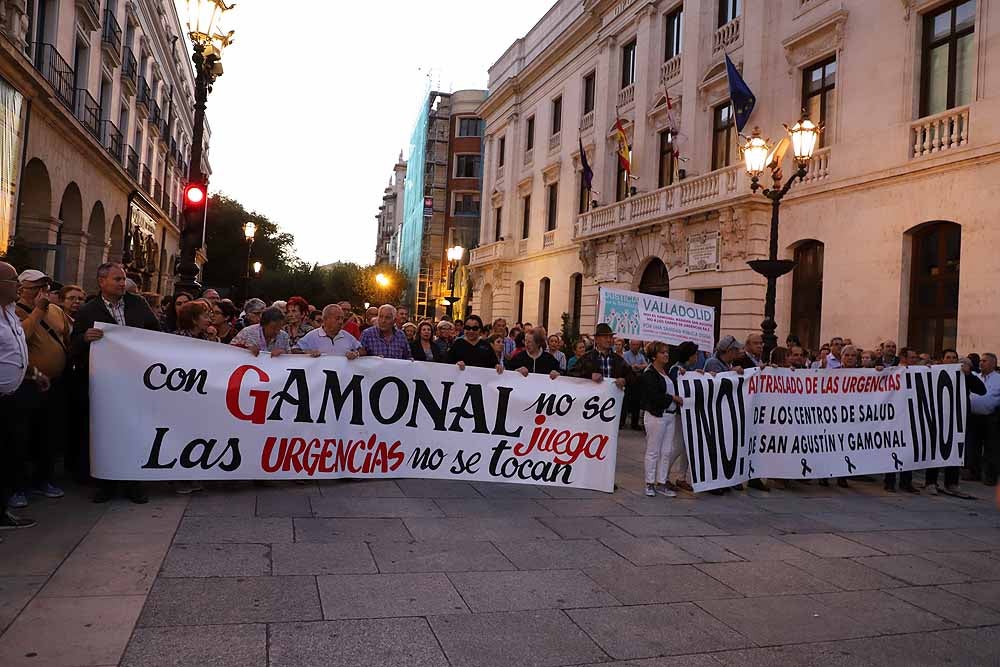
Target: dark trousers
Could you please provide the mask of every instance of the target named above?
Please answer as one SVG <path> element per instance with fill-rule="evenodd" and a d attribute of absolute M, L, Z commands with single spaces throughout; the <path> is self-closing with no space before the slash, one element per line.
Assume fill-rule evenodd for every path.
<path fill-rule="evenodd" d="M 926 470 L 925 475 L 925 481 L 926 485 L 936 485 L 940 469 L 944 471 L 944 482 L 947 488 L 958 484 L 960 475 L 960 468 L 956 466 L 941 468 L 931 468 Z"/>
<path fill-rule="evenodd" d="M 68 408 L 69 423 L 65 445 L 65 466 L 77 482 L 84 483 L 90 479 L 89 443 L 89 405 L 87 379 L 85 374 L 79 373 L 74 370 L 69 373 L 66 379 L 65 385 Z"/>
<path fill-rule="evenodd" d="M 64 414 L 49 412 L 49 397 L 47 392 L 42 392 L 34 381 L 26 381 L 6 400 L 8 413 L 3 420 L 8 423 L 6 429 L 8 454 L 7 463 L 10 467 L 7 479 L 13 491 L 25 491 L 31 486 L 37 486 L 52 479 L 54 469 L 53 440 L 57 431 L 57 424 L 65 421 Z M 31 475 L 27 471 L 30 463 Z"/>
<path fill-rule="evenodd" d="M 899 483 L 900 487 L 907 487 L 912 486 L 912 471 L 904 471 L 899 473 Z M 886 473 L 884 477 L 884 482 L 886 486 L 894 488 L 896 487 L 897 477 L 897 473 Z"/>
<path fill-rule="evenodd" d="M 626 426 L 627 421 L 630 421 L 632 429 L 636 429 L 639 427 L 640 405 L 639 387 L 628 385 L 625 390 L 621 420 L 621 427 Z"/>
<path fill-rule="evenodd" d="M 965 466 L 972 474 L 974 478 L 987 477 L 995 477 L 1000 469 L 1000 419 L 997 414 L 987 415 L 970 414 L 969 421 L 969 429 L 966 447 Z"/>

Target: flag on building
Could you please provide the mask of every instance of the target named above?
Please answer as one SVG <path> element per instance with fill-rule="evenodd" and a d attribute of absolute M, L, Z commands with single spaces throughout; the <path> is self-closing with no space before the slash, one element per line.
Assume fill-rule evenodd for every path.
<path fill-rule="evenodd" d="M 617 152 L 620 165 L 625 172 L 631 173 L 631 165 L 630 152 L 627 135 L 625 131 L 620 118 L 615 121 L 615 137 L 618 144 Z"/>
<path fill-rule="evenodd" d="M 582 171 L 582 178 L 584 186 L 588 191 L 592 190 L 593 171 L 588 161 L 585 149 L 582 143 L 582 136 L 579 139 L 579 147 Z"/>
<path fill-rule="evenodd" d="M 737 132 L 742 133 L 755 106 L 756 98 L 727 54 L 725 56 L 730 96 L 730 100 L 732 105 Z"/>

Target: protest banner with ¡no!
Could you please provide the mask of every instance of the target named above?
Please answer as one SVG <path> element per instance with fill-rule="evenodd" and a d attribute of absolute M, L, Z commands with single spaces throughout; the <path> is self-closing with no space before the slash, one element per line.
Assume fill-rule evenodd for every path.
<path fill-rule="evenodd" d="M 460 371 L 454 365 L 367 358 L 252 355 L 235 347 L 137 329 L 99 324 L 106 336 L 92 344 L 90 362 L 91 428 L 91 467 L 95 478 L 124 480 L 393 478 L 407 477 L 542 484 L 612 491 L 616 464 L 618 419 L 622 393 L 613 383 L 532 375 L 473 368 Z"/>

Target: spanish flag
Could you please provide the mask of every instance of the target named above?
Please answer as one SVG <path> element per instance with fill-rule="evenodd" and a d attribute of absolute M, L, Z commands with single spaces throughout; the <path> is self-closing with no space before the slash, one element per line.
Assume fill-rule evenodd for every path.
<path fill-rule="evenodd" d="M 625 172 L 631 173 L 630 164 L 630 148 L 628 143 L 628 139 L 620 118 L 617 118 L 614 127 L 615 135 L 618 145 L 617 151 L 619 162 Z"/>

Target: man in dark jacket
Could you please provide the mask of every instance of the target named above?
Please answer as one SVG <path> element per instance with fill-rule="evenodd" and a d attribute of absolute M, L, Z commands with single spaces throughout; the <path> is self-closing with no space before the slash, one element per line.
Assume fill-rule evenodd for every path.
<path fill-rule="evenodd" d="M 126 292 L 126 273 L 120 264 L 104 263 L 98 269 L 99 296 L 81 307 L 75 318 L 71 340 L 71 355 L 84 382 L 89 376 L 89 355 L 91 343 L 103 337 L 103 331 L 93 326 L 98 322 L 139 328 L 160 332 L 159 320 L 143 298 Z M 138 504 L 147 503 L 148 499 L 139 482 L 123 483 L 123 492 L 133 502 Z M 115 494 L 117 485 L 114 481 L 102 480 L 93 501 L 99 503 L 108 502 Z M 89 405 L 88 386 L 79 387 L 88 402 L 85 414 L 89 415 Z M 89 418 L 83 426 L 84 442 L 89 438 Z"/>
<path fill-rule="evenodd" d="M 483 330 L 483 322 L 478 315 L 473 314 L 466 318 L 464 330 L 465 334 L 463 338 L 455 340 L 448 351 L 448 359 L 449 363 L 457 364 L 461 367 L 469 366 L 485 368 L 494 368 L 497 364 L 496 357 L 486 340 L 482 338 Z"/>
<path fill-rule="evenodd" d="M 553 379 L 559 375 L 560 368 L 559 363 L 553 355 L 543 349 L 545 341 L 545 336 L 543 332 L 537 329 L 525 336 L 525 350 L 513 356 L 506 364 L 506 369 L 519 372 L 524 376 L 533 373 L 550 375 Z"/>
<path fill-rule="evenodd" d="M 582 356 L 580 360 L 574 367 L 570 375 L 581 378 L 589 378 L 596 382 L 603 382 L 606 378 L 613 379 L 616 385 L 621 389 L 635 381 L 635 374 L 632 369 L 625 361 L 623 357 L 612 350 L 614 332 L 607 323 L 599 323 L 595 331 L 594 338 L 595 343 L 594 348 Z"/>

